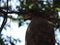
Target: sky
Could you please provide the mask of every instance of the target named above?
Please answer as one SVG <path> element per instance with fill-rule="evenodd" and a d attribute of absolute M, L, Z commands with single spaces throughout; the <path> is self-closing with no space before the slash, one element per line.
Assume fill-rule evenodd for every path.
<path fill-rule="evenodd" d="M 16 43 L 16 45 L 25 45 L 25 36 L 28 25 L 25 23 L 30 23 L 30 20 L 26 20 L 28 21 L 22 22 L 25 24 L 20 27 L 18 27 L 18 23 L 16 22 L 10 22 L 11 28 L 7 27 L 6 26 L 7 30 L 3 30 L 2 33 L 3 34 L 2 38 L 5 38 L 6 36 L 10 37 L 10 36 L 15 39 L 20 39 L 21 41 L 21 43 Z M 5 35 L 5 36 L 4 37 L 4 35 Z"/>

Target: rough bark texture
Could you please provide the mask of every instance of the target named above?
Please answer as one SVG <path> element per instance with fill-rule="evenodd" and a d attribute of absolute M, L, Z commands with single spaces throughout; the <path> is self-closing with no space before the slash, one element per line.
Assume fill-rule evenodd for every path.
<path fill-rule="evenodd" d="M 52 26 L 49 24 L 47 19 L 39 17 L 40 16 L 35 16 L 34 18 L 33 16 L 31 23 L 30 23 L 26 33 L 25 42 L 26 40 L 25 44 L 26 43 L 25 45 L 55 45 L 55 38 L 53 26 Z"/>

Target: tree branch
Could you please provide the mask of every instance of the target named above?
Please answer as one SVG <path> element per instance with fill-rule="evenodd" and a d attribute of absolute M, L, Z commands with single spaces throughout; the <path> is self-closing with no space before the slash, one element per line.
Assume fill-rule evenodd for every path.
<path fill-rule="evenodd" d="M 1 33 L 1 32 L 5 25 L 7 21 L 7 13 L 4 13 L 3 19 L 4 17 L 4 19 L 0 28 L 0 35 Z"/>

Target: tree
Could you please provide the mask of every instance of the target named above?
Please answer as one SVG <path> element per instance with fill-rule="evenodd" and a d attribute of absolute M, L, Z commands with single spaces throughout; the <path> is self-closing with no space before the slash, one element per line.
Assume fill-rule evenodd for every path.
<path fill-rule="evenodd" d="M 33 41 L 33 43 L 31 41 L 32 45 L 34 45 L 35 42 L 34 41 L 37 41 L 36 44 L 37 45 L 37 43 L 42 45 L 41 43 L 39 43 L 40 41 L 39 39 L 41 38 L 42 39 L 42 43 L 46 43 L 43 41 L 43 39 L 45 39 L 45 38 L 43 38 L 43 39 L 41 37 L 45 37 L 44 34 L 46 34 L 46 38 L 49 38 L 49 39 L 46 39 L 46 41 L 48 44 L 45 45 L 56 45 L 54 44 L 55 43 L 55 35 L 54 35 L 54 29 L 53 29 L 55 26 L 59 28 L 60 25 L 59 24 L 59 21 L 60 19 L 57 21 L 58 18 L 57 13 L 58 11 L 60 11 L 60 7 L 59 7 L 60 3 L 58 3 L 60 1 L 52 0 L 52 1 L 49 1 L 49 0 L 19 0 L 20 1 L 20 6 L 15 7 L 18 8 L 18 11 L 17 12 L 15 10 L 11 10 L 12 7 L 8 5 L 9 0 L 7 0 L 7 2 L 4 2 L 7 3 L 6 6 L 0 7 L 0 16 L 2 16 L 4 18 L 3 22 L 0 28 L 0 33 L 4 27 L 7 21 L 7 18 L 11 18 L 12 20 L 19 20 L 20 21 L 19 26 L 21 26 L 21 19 L 23 19 L 24 21 L 29 19 L 33 21 L 30 24 L 26 33 L 26 42 L 27 42 L 27 45 L 31 45 L 31 44 L 29 43 L 30 41 L 29 41 L 31 39 L 30 37 L 27 36 L 30 36 L 33 35 L 32 38 L 36 39 L 35 38 L 38 38 L 37 40 L 32 40 Z M 18 14 L 18 18 L 13 18 L 14 17 L 8 16 L 8 14 L 11 14 L 11 13 L 17 13 Z M 42 36 L 38 34 L 35 33 L 43 33 Z M 47 37 L 48 36 L 52 37 L 52 39 L 48 37 Z M 42 32 L 39 30 L 42 29 Z M 20 17 L 21 15 L 23 18 Z M 53 40 L 51 43 L 50 41 Z M 4 11 L 5 9 L 6 11 Z M 1 13 L 3 14 L 1 15 Z M 45 31 L 47 29 L 47 31 Z M 36 35 L 36 37 L 34 35 Z M 30 39 L 28 39 L 29 37 Z M 39 41 L 37 41 L 38 39 Z M 57 25 L 56 25 L 57 22 Z M 45 26 L 46 26 L 46 29 Z M 30 32 L 31 29 L 31 32 Z M 40 37 L 40 38 L 37 37 Z M 55 3 L 55 2 L 57 2 Z M 9 12 L 9 11 L 11 11 Z M 39 22 L 41 22 L 39 23 Z M 43 24 L 45 24 L 43 25 Z M 51 27 L 49 28 L 49 27 Z M 51 29 L 51 31 L 50 30 Z M 48 34 L 50 34 L 48 35 Z M 51 3 L 52 2 L 52 3 Z M 27 15 L 26 15 L 27 14 Z M 44 30 L 44 31 L 43 30 Z M 32 33 L 31 33 L 32 32 Z M 44 32 L 44 33 L 43 32 Z M 39 35 L 39 36 L 38 35 Z M 51 36 L 50 36 L 51 35 Z M 40 37 L 41 36 L 41 37 Z M 50 39 L 51 39 L 51 40 Z"/>

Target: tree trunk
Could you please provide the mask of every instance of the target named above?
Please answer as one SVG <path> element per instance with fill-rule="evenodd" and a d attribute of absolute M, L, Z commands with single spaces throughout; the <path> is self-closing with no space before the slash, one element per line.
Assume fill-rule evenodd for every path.
<path fill-rule="evenodd" d="M 30 23 L 28 28 L 26 32 L 25 43 L 25 45 L 55 45 L 55 37 L 54 30 L 53 26 L 49 24 L 47 19 L 39 17 L 40 16 L 35 16 L 34 18 L 33 16 L 31 23 Z"/>

